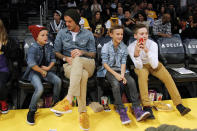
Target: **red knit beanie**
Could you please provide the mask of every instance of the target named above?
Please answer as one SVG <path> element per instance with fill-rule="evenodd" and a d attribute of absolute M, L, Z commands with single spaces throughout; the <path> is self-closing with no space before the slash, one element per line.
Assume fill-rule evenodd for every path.
<path fill-rule="evenodd" d="M 32 34 L 32 35 L 37 42 L 37 39 L 39 32 L 43 30 L 47 30 L 47 28 L 43 26 L 39 25 L 30 25 L 28 28 Z"/>

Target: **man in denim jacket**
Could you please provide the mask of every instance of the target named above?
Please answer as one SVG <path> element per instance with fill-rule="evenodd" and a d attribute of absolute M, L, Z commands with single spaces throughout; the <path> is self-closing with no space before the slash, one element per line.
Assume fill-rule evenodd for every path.
<path fill-rule="evenodd" d="M 61 89 L 61 79 L 55 74 L 51 71 L 51 69 L 54 65 L 56 61 L 55 56 L 53 52 L 53 47 L 48 44 L 47 45 L 48 36 L 48 32 L 46 28 L 42 26 L 36 25 L 29 26 L 29 28 L 36 42 L 29 48 L 27 56 L 27 62 L 28 66 L 24 75 L 23 78 L 27 80 L 31 81 L 32 85 L 34 86 L 35 90 L 30 103 L 29 110 L 27 117 L 27 123 L 31 125 L 32 125 L 36 122 L 34 122 L 34 117 L 35 113 L 37 110 L 37 103 L 41 96 L 44 90 L 42 83 L 43 79 L 53 84 L 54 85 L 53 96 L 53 102 L 56 103 L 59 101 L 59 96 Z"/>
<path fill-rule="evenodd" d="M 65 22 L 66 20 L 66 26 L 68 27 L 59 31 L 56 37 L 54 48 L 55 48 L 55 52 L 57 57 L 66 62 L 68 62 L 63 65 L 64 68 L 65 76 L 66 77 L 70 79 L 70 83 L 67 96 L 55 106 L 50 110 L 57 113 L 64 113 L 72 111 L 71 107 L 73 96 L 76 96 L 77 98 L 78 105 L 79 109 L 78 110 L 80 114 L 80 127 L 84 130 L 88 130 L 89 128 L 89 121 L 88 116 L 86 112 L 86 96 L 87 84 L 88 78 L 92 76 L 94 72 L 95 66 L 95 62 L 93 58 L 95 57 L 96 50 L 95 45 L 95 41 L 92 32 L 89 31 L 80 27 L 79 25 L 80 17 L 79 13 L 75 10 L 74 9 L 70 9 L 65 12 L 64 17 Z"/>

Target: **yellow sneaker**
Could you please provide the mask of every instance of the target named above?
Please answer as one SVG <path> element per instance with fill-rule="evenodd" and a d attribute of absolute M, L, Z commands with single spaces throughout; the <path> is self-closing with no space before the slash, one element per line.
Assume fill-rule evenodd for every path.
<path fill-rule="evenodd" d="M 88 112 L 84 112 L 80 114 L 79 120 L 80 124 L 80 128 L 83 130 L 89 130 L 89 117 L 87 113 Z"/>
<path fill-rule="evenodd" d="M 68 100 L 66 99 L 62 99 L 64 100 L 57 102 L 59 103 L 55 103 L 57 104 L 49 110 L 53 111 L 51 112 L 63 114 L 66 113 L 71 113 L 72 112 L 71 107 L 72 109 L 72 105 L 70 105 Z"/>

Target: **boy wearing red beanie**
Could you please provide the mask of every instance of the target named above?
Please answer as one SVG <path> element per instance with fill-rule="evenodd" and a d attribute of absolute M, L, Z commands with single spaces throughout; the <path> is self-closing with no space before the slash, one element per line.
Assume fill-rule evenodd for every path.
<path fill-rule="evenodd" d="M 48 39 L 48 31 L 45 27 L 38 25 L 33 25 L 29 26 L 29 29 L 36 42 L 29 48 L 27 55 L 27 62 L 28 66 L 24 75 L 23 78 L 27 80 L 31 81 L 32 85 L 34 86 L 35 90 L 30 103 L 28 115 L 27 113 L 27 123 L 31 125 L 35 123 L 34 117 L 37 110 L 37 103 L 41 96 L 44 90 L 42 83 L 42 79 L 43 80 L 47 81 L 54 85 L 53 94 L 53 101 L 54 103 L 58 102 L 61 88 L 61 79 L 55 74 L 51 71 L 51 70 L 54 65 L 56 61 L 55 56 L 53 52 L 53 47 L 47 43 Z"/>

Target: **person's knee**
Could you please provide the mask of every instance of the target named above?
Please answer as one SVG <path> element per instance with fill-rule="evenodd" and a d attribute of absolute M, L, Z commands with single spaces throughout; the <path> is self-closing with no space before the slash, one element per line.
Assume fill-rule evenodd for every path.
<path fill-rule="evenodd" d="M 138 77 L 139 80 L 139 78 L 142 79 L 147 79 L 148 81 L 148 75 L 144 69 L 137 69 L 136 72 L 138 73 L 136 73 Z"/>
<path fill-rule="evenodd" d="M 44 87 L 43 86 L 39 86 L 35 91 L 37 95 L 41 96 L 42 95 L 44 91 Z"/>
<path fill-rule="evenodd" d="M 82 79 L 88 79 L 88 75 L 89 75 L 87 71 L 85 70 L 83 70 L 82 75 Z"/>
<path fill-rule="evenodd" d="M 80 61 L 80 57 L 75 57 L 72 61 L 72 63 L 79 63 Z"/>
<path fill-rule="evenodd" d="M 62 85 L 60 84 L 62 83 L 60 78 L 57 76 L 55 76 L 54 80 L 55 78 L 54 83 L 54 84 L 58 85 Z"/>
<path fill-rule="evenodd" d="M 112 88 L 116 90 L 120 88 L 120 85 L 118 81 L 110 81 Z"/>
<path fill-rule="evenodd" d="M 136 83 L 133 77 L 129 76 L 126 76 L 127 82 L 129 84 L 135 85 Z"/>

